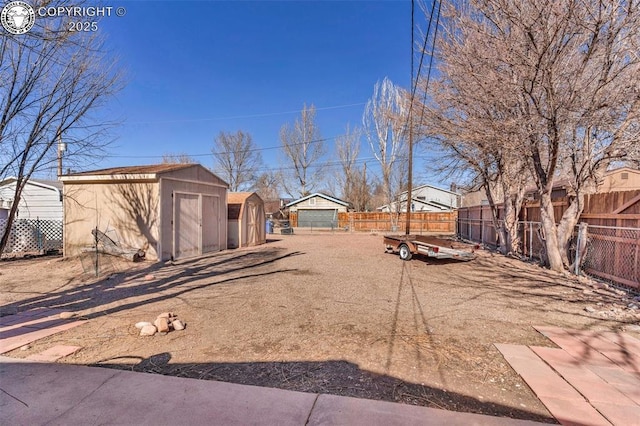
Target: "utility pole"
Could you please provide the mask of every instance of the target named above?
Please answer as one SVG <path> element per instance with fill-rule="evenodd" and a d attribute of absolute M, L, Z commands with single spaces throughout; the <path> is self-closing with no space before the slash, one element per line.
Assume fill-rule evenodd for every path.
<path fill-rule="evenodd" d="M 411 53 L 410 70 L 411 76 L 410 81 L 411 87 L 411 95 L 409 101 L 410 102 L 408 115 L 409 133 L 408 147 L 409 151 L 408 160 L 408 178 L 406 214 L 405 234 L 407 237 L 410 233 L 411 221 L 412 188 L 412 176 L 413 126 L 412 115 L 413 105 L 413 100 L 415 92 L 415 85 L 417 85 L 417 79 L 414 83 L 414 65 L 413 61 L 414 45 L 414 13 L 415 1 L 412 0 L 411 5 Z"/>
<path fill-rule="evenodd" d="M 409 147 L 408 164 L 408 182 L 407 193 L 406 224 L 405 235 L 410 235 L 411 219 L 412 191 L 412 178 L 413 136 L 412 110 L 410 107 L 409 112 L 409 139 L 408 143 Z"/>

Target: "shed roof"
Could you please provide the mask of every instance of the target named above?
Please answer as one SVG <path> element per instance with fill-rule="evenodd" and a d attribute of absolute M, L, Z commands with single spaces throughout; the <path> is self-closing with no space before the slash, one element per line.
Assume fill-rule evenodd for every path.
<path fill-rule="evenodd" d="M 167 172 L 177 170 L 194 166 L 196 164 L 178 163 L 164 163 L 162 164 L 117 167 L 74 173 L 64 176 L 90 176 L 99 175 L 103 176 L 108 175 L 112 176 L 117 175 L 146 174 L 154 174 Z"/>
<path fill-rule="evenodd" d="M 228 204 L 240 204 L 244 203 L 247 198 L 248 198 L 255 193 L 253 192 L 229 192 L 227 195 L 227 200 Z"/>
<path fill-rule="evenodd" d="M 184 163 L 169 163 L 165 164 L 143 165 L 136 166 L 118 167 L 88 171 L 61 176 L 60 179 L 63 183 L 89 183 L 104 182 L 127 181 L 155 181 L 167 175 L 171 177 L 183 173 L 190 173 L 191 169 L 197 170 L 198 175 L 204 176 L 205 175 L 210 176 L 218 183 L 228 188 L 228 184 L 223 180 L 208 169 L 197 163 L 186 164 Z M 195 180 L 201 180 L 199 177 Z"/>
<path fill-rule="evenodd" d="M 254 192 L 227 192 L 228 215 L 228 219 L 232 220 L 236 220 L 240 217 L 243 210 L 245 201 L 253 196 L 254 196 L 262 201 L 258 194 Z"/>

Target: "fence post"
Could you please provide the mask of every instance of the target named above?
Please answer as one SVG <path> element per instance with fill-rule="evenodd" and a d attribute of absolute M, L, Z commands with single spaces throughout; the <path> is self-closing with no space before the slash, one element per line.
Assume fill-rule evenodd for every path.
<path fill-rule="evenodd" d="M 37 241 L 38 246 L 37 248 L 39 253 L 42 254 L 43 248 L 42 234 L 40 226 L 40 221 L 38 216 L 36 219 L 36 223 Z"/>
<path fill-rule="evenodd" d="M 584 222 L 580 222 L 579 226 L 576 245 L 576 251 L 574 265 L 574 275 L 580 275 L 580 265 L 585 251 L 587 238 L 588 224 Z"/>
<path fill-rule="evenodd" d="M 529 222 L 529 259 L 531 260 L 533 257 L 533 245 L 532 240 L 533 242 L 533 222 Z"/>

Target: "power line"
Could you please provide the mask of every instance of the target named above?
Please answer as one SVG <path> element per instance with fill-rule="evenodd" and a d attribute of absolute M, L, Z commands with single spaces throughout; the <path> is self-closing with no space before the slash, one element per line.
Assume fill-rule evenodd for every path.
<path fill-rule="evenodd" d="M 429 62 L 426 82 L 423 97 L 421 109 L 420 122 L 422 122 L 424 116 L 424 112 L 427 96 L 430 80 L 433 64 L 433 59 L 435 51 L 435 45 L 438 32 L 439 26 L 441 7 L 442 2 L 440 1 L 438 4 L 438 10 L 436 18 L 436 26 L 434 31 L 434 35 L 432 45 L 430 58 Z M 432 14 L 435 7 L 435 2 L 432 10 Z M 426 44 L 426 38 L 425 36 L 425 46 Z"/>
<path fill-rule="evenodd" d="M 117 158 L 164 158 L 166 155 L 108 155 L 104 157 Z M 290 144 L 290 146 L 293 146 L 325 142 L 333 140 L 343 135 L 338 135 L 340 136 L 336 136 L 325 138 L 315 139 L 310 141 L 306 141 L 295 143 Z M 198 157 L 209 156 L 226 155 L 234 152 L 230 151 L 214 152 L 212 151 L 207 153 L 190 154 L 186 153 L 184 154 L 190 157 Z M 283 146 L 271 146 L 267 147 L 254 148 L 246 151 L 247 152 L 254 152 L 272 150 L 277 149 L 281 149 Z"/>
<path fill-rule="evenodd" d="M 244 115 L 224 117 L 212 117 L 206 118 L 186 119 L 143 121 L 125 123 L 125 125 L 156 124 L 187 123 L 213 121 L 218 121 L 239 119 L 268 117 L 281 115 L 296 114 L 302 112 L 302 110 L 294 110 L 290 111 Z M 316 111 L 346 108 L 365 105 L 367 102 L 362 102 L 358 103 L 346 104 L 332 106 L 315 108 Z"/>

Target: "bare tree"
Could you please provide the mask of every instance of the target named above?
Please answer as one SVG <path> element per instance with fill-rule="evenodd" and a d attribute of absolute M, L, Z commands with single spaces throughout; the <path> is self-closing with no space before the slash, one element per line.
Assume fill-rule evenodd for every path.
<path fill-rule="evenodd" d="M 320 162 L 325 152 L 324 142 L 321 138 L 320 133 L 315 121 L 316 110 L 312 104 L 308 109 L 305 103 L 302 110 L 300 118 L 296 120 L 292 128 L 287 124 L 283 125 L 280 131 L 280 136 L 284 157 L 284 171 L 283 185 L 286 192 L 293 196 L 306 196 L 323 181 L 323 168 Z"/>
<path fill-rule="evenodd" d="M 392 225 L 396 225 L 400 207 L 398 196 L 404 187 L 406 166 L 406 146 L 408 105 L 403 91 L 392 83 L 386 76 L 382 82 L 378 81 L 375 85 L 373 95 L 366 104 L 363 116 L 364 131 L 372 151 L 381 168 L 381 182 L 386 204 L 390 207 Z"/>
<path fill-rule="evenodd" d="M 191 157 L 185 153 L 178 153 L 176 154 L 168 153 L 163 155 L 162 159 L 162 163 L 181 164 L 193 164 L 198 163 Z"/>
<path fill-rule="evenodd" d="M 253 186 L 257 178 L 259 170 L 262 166 L 262 159 L 261 155 L 253 141 L 252 136 L 248 133 L 239 130 L 235 133 L 230 133 L 222 132 L 215 138 L 214 147 L 212 151 L 214 155 L 214 171 L 229 183 L 229 190 L 233 192 L 247 190 Z"/>
<path fill-rule="evenodd" d="M 371 180 L 367 175 L 366 163 L 361 167 L 357 167 L 352 174 L 351 196 L 347 200 L 351 202 L 355 211 L 360 212 L 369 210 L 376 207 L 371 205 L 372 196 L 371 191 L 372 193 L 371 186 L 372 188 Z"/>
<path fill-rule="evenodd" d="M 515 151 L 515 156 L 505 158 L 507 165 L 513 157 L 525 159 L 541 200 L 542 233 L 548 265 L 558 271 L 568 266 L 567 245 L 584 205 L 584 196 L 595 191 L 603 174 L 612 162 L 623 160 L 630 162 L 637 153 L 638 123 L 640 108 L 640 15 L 637 2 L 624 0 L 524 0 L 520 2 L 505 0 L 469 0 L 468 4 L 449 8 L 448 22 L 452 25 L 447 34 L 455 43 L 473 45 L 474 49 L 460 50 L 457 57 L 445 56 L 443 60 L 470 64 L 464 72 L 469 81 L 475 79 L 483 90 L 461 102 L 488 110 L 498 104 L 518 121 L 517 140 L 509 137 L 492 141 L 502 152 Z M 560 219 L 556 218 L 551 197 L 554 184 L 560 178 L 570 183 L 569 206 Z M 504 128 L 506 135 L 514 134 L 509 120 L 502 127 L 499 116 L 491 120 L 496 129 Z M 482 131 L 487 122 L 477 121 L 476 130 Z"/>
<path fill-rule="evenodd" d="M 45 20 L 37 20 L 33 28 L 26 34 L 12 35 L 5 32 L 0 33 L 0 179 L 9 176 L 17 177 L 13 203 L 0 242 L 0 253 L 7 244 L 9 233 L 17 212 L 18 201 L 28 180 L 36 173 L 51 169 L 56 160 L 57 145 L 62 141 L 66 144 L 65 159 L 67 163 L 79 165 L 98 158 L 108 142 L 105 131 L 113 124 L 91 116 L 115 92 L 120 89 L 122 79 L 117 71 L 114 59 L 103 53 L 100 38 L 94 34 L 67 31 L 62 19 L 49 18 Z M 42 6 L 46 2 L 36 2 L 34 8 Z"/>
<path fill-rule="evenodd" d="M 351 200 L 354 183 L 354 174 L 356 171 L 360 145 L 360 133 L 358 128 L 351 130 L 348 124 L 344 135 L 336 137 L 335 142 L 335 147 L 338 161 L 340 165 L 340 169 L 336 173 L 336 180 L 340 187 L 340 193 L 343 200 Z"/>
<path fill-rule="evenodd" d="M 258 194 L 264 201 L 268 201 L 279 200 L 280 196 L 279 189 L 280 191 L 280 186 L 281 178 L 278 172 L 271 171 L 267 171 L 259 175 L 254 185 L 254 189 Z"/>
<path fill-rule="evenodd" d="M 433 169 L 450 177 L 455 177 L 471 188 L 484 188 L 491 209 L 493 225 L 497 232 L 500 250 L 506 254 L 519 252 L 518 216 L 523 202 L 526 182 L 530 176 L 527 172 L 526 163 L 517 152 L 516 148 L 523 136 L 519 124 L 520 115 L 517 109 L 512 108 L 513 102 L 504 94 L 499 98 L 492 92 L 494 86 L 487 83 L 494 74 L 494 62 L 499 52 L 480 52 L 475 44 L 468 41 L 477 38 L 478 27 L 472 26 L 460 28 L 444 28 L 446 37 L 439 45 L 439 79 L 431 82 L 430 93 L 424 93 L 427 89 L 424 77 L 419 83 L 421 98 L 430 100 L 425 105 L 415 105 L 415 110 L 421 110 L 422 123 L 418 119 L 416 133 L 429 137 L 438 142 L 442 159 Z"/>
<path fill-rule="evenodd" d="M 363 211 L 368 208 L 371 198 L 371 190 L 370 181 L 367 175 L 366 168 L 366 164 L 361 167 L 357 165 L 359 155 L 362 131 L 359 128 L 351 129 L 347 126 L 345 134 L 336 138 L 335 143 L 337 157 L 340 164 L 341 168 L 336 174 L 336 182 L 338 182 L 342 199 L 350 202 L 356 211 Z"/>

